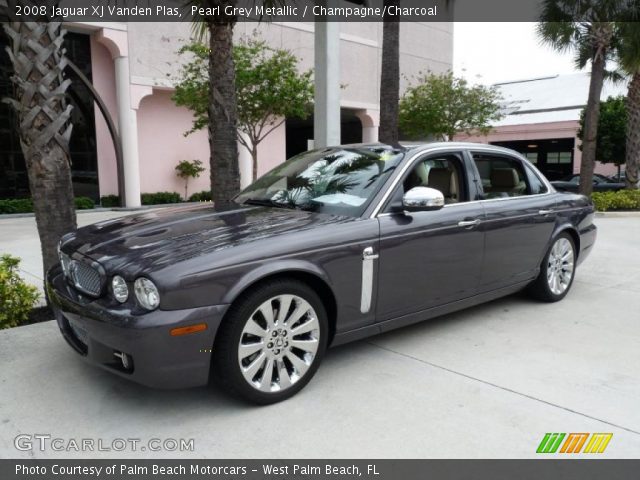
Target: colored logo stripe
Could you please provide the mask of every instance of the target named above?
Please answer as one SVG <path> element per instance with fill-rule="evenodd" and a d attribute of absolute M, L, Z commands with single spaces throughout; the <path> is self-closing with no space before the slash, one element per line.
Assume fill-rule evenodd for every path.
<path fill-rule="evenodd" d="M 559 446 L 565 436 L 565 433 L 546 433 L 536 452 L 539 453 L 555 453 Z"/>
<path fill-rule="evenodd" d="M 569 434 L 557 432 L 558 433 L 546 433 L 538 447 L 535 453 L 547 453 L 552 454 L 557 452 L 562 443 L 559 453 L 603 453 L 608 445 L 613 435 L 612 433 L 571 433 Z M 582 449 L 586 442 L 586 448 Z"/>
<path fill-rule="evenodd" d="M 603 453 L 611 439 L 613 434 L 611 433 L 594 433 L 591 438 L 584 451 L 584 453 Z"/>
<path fill-rule="evenodd" d="M 562 447 L 559 453 L 580 453 L 583 446 L 589 436 L 589 433 L 571 433 L 567 438 Z"/>

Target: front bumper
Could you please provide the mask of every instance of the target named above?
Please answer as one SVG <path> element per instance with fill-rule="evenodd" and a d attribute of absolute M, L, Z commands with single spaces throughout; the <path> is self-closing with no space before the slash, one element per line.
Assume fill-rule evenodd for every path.
<path fill-rule="evenodd" d="M 135 382 L 155 388 L 184 388 L 208 384 L 211 356 L 211 351 L 216 333 L 228 305 L 220 305 L 173 311 L 157 310 L 140 315 L 131 315 L 128 310 L 107 309 L 77 292 L 64 279 L 60 267 L 56 266 L 47 273 L 47 292 L 55 313 L 59 328 L 67 343 L 87 361 Z M 190 325 L 198 323 L 207 323 L 207 330 L 182 336 L 170 336 L 170 330 Z M 120 358 L 114 354 L 128 354 L 132 366 L 125 369 Z"/>

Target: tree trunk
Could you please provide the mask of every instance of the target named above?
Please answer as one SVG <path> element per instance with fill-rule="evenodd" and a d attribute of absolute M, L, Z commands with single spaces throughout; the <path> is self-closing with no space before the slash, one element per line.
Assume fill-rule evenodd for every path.
<path fill-rule="evenodd" d="M 383 27 L 383 37 L 380 92 L 380 116 L 379 139 L 382 143 L 393 144 L 398 143 L 399 135 L 398 129 L 400 76 L 399 69 L 399 40 L 400 22 L 392 17 L 384 18 Z M 385 0 L 383 5 L 388 6 L 399 5 L 399 0 Z"/>
<path fill-rule="evenodd" d="M 254 143 L 252 143 L 251 155 L 252 157 L 252 181 L 256 180 L 258 176 L 258 154 L 257 145 Z"/>
<path fill-rule="evenodd" d="M 639 180 L 638 176 L 638 172 L 640 164 L 640 71 L 636 71 L 631 80 L 628 87 L 627 100 L 627 116 L 626 149 L 626 188 L 631 189 L 637 189 Z"/>
<path fill-rule="evenodd" d="M 14 99 L 7 99 L 17 111 L 19 122 L 18 126 L 21 146 L 25 159 L 42 253 L 44 274 L 58 262 L 57 246 L 62 235 L 76 229 L 76 218 L 70 168 L 69 139 L 72 127 L 69 120 L 72 107 L 67 104 L 65 95 L 71 80 L 64 79 L 63 72 L 66 66 L 66 60 L 61 49 L 65 32 L 61 27 L 61 23 L 11 22 L 3 25 L 11 40 L 9 54 L 15 73 L 12 79 L 14 83 Z"/>
<path fill-rule="evenodd" d="M 602 90 L 604 78 L 606 61 L 604 53 L 596 55 L 592 62 L 592 69 L 590 81 L 588 99 L 585 111 L 583 143 L 582 144 L 582 159 L 580 169 L 580 193 L 588 196 L 591 195 L 593 188 L 593 176 L 595 167 L 596 155 L 596 144 L 598 124 L 600 108 L 600 98 Z"/>
<path fill-rule="evenodd" d="M 237 130 L 237 111 L 235 85 L 235 67 L 233 57 L 233 30 L 236 19 L 227 19 L 216 21 L 209 21 L 208 26 L 210 36 L 209 73 L 210 88 L 209 92 L 209 131 L 210 153 L 210 169 L 212 193 L 212 199 L 216 207 L 227 203 L 240 191 L 240 181 L 238 161 Z"/>

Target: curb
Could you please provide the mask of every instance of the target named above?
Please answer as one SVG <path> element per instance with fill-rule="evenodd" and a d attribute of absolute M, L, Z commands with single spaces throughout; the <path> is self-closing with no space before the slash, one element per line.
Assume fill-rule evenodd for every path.
<path fill-rule="evenodd" d="M 640 218 L 640 211 L 608 211 L 604 212 L 595 212 L 596 217 L 627 218 Z"/>

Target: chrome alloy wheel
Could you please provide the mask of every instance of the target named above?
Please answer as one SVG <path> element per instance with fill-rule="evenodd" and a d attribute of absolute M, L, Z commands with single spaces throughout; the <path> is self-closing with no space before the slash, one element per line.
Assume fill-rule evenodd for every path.
<path fill-rule="evenodd" d="M 567 238 L 561 237 L 553 244 L 548 258 L 547 271 L 547 280 L 549 288 L 553 294 L 560 295 L 565 292 L 571 283 L 574 270 L 574 251 L 573 246 Z"/>
<path fill-rule="evenodd" d="M 319 346 L 320 334 L 320 326 L 315 310 L 307 301 L 297 295 L 278 295 L 262 303 L 247 320 L 240 337 L 238 348 L 238 359 L 241 371 L 245 379 L 252 387 L 263 392 L 278 392 L 286 390 L 302 378 L 312 365 Z"/>

